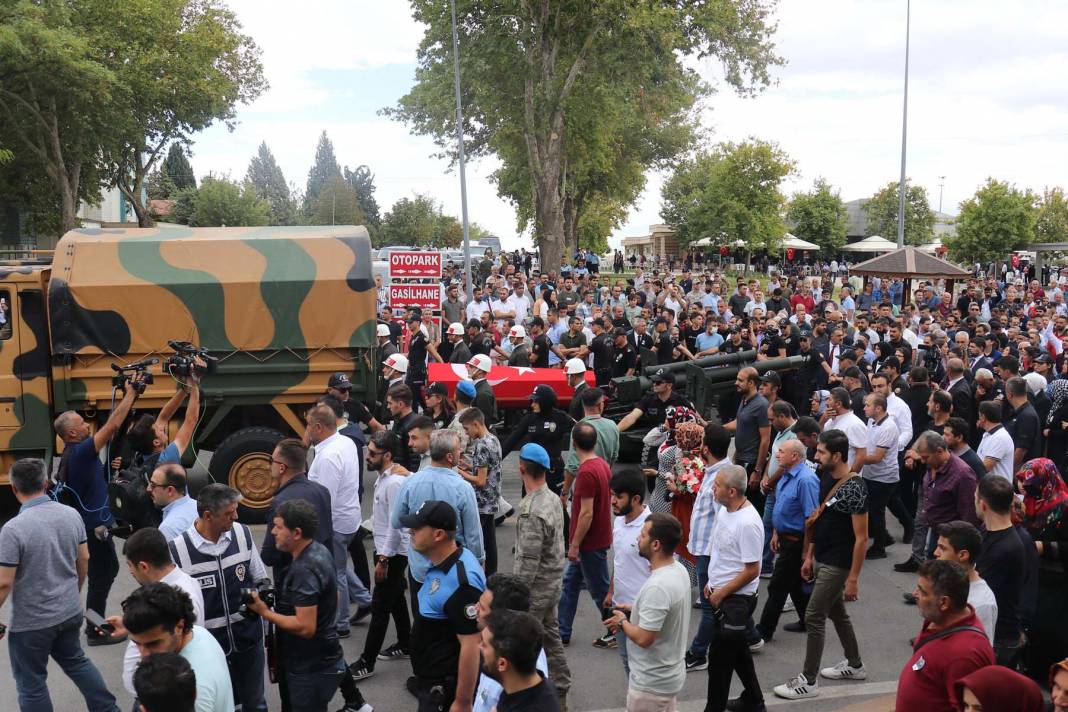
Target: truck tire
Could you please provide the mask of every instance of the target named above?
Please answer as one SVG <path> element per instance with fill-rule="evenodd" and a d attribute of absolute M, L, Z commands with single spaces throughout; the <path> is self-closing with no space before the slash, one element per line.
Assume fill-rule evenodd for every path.
<path fill-rule="evenodd" d="M 247 524 L 261 524 L 266 521 L 267 511 L 274 493 L 274 486 L 270 472 L 271 456 L 277 443 L 286 437 L 283 433 L 267 427 L 248 427 L 233 433 L 220 443 L 214 452 L 209 468 L 214 481 L 227 484 L 241 492 L 242 498 L 239 504 L 238 513 L 240 521 Z"/>

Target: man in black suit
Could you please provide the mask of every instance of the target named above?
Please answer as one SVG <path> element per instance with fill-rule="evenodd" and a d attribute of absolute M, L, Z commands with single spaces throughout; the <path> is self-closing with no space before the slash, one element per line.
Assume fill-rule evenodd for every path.
<path fill-rule="evenodd" d="M 643 349 L 652 349 L 653 345 L 653 339 L 651 335 L 647 333 L 647 322 L 643 317 L 637 316 L 633 321 L 633 328 L 628 337 L 628 343 L 634 347 L 637 353 L 641 353 Z"/>
<path fill-rule="evenodd" d="M 976 336 L 971 339 L 968 347 L 968 351 L 970 360 L 969 368 L 973 374 L 981 368 L 993 369 L 993 364 L 990 358 L 985 354 L 986 346 L 986 337 Z"/>
<path fill-rule="evenodd" d="M 968 425 L 970 431 L 975 425 L 975 402 L 971 387 L 964 375 L 964 365 L 962 360 L 958 358 L 949 358 L 946 367 L 948 383 L 947 389 L 953 399 L 953 416 L 960 418 Z"/>

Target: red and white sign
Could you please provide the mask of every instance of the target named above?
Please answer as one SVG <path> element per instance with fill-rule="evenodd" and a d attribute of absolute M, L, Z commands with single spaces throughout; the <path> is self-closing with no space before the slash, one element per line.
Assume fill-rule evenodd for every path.
<path fill-rule="evenodd" d="M 440 278 L 442 273 L 441 252 L 421 251 L 395 251 L 389 253 L 389 272 L 391 279 L 399 279 Z"/>
<path fill-rule="evenodd" d="M 439 284 L 390 284 L 389 289 L 389 302 L 391 307 L 419 307 L 424 310 L 436 310 L 441 308 L 441 289 Z"/>

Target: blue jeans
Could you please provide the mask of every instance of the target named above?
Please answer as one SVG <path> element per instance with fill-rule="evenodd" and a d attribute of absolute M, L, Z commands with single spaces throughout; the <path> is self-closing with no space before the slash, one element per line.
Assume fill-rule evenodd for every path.
<path fill-rule="evenodd" d="M 371 595 L 348 566 L 348 547 L 356 533 L 342 534 L 334 531 L 332 543 L 332 552 L 336 571 L 339 600 L 336 625 L 339 631 L 349 630 L 349 604 L 355 602 L 362 607 L 371 605 Z"/>
<path fill-rule="evenodd" d="M 705 595 L 705 590 L 708 580 L 707 571 L 711 556 L 696 556 L 696 563 L 699 592 L 701 603 L 701 616 L 697 631 L 690 646 L 688 653 L 692 656 L 699 657 L 707 657 L 709 647 L 714 632 L 715 620 L 712 607 Z"/>
<path fill-rule="evenodd" d="M 627 647 L 628 638 L 621 628 L 618 629 L 616 634 L 617 646 L 628 680 L 630 671 Z"/>
<path fill-rule="evenodd" d="M 48 660 L 51 656 L 78 688 L 85 700 L 88 712 L 118 712 L 115 698 L 109 691 L 99 671 L 86 656 L 80 645 L 80 633 L 83 616 L 79 614 L 59 624 L 38 630 L 9 633 L 9 655 L 18 695 L 18 707 L 23 712 L 53 712 L 53 707 L 46 682 Z"/>
<path fill-rule="evenodd" d="M 776 498 L 774 491 L 766 496 L 762 519 L 764 530 L 764 538 L 763 553 L 761 567 L 761 573 L 773 571 L 774 563 L 774 554 L 771 549 L 770 544 L 773 532 L 773 514 Z"/>
<path fill-rule="evenodd" d="M 286 680 L 288 688 L 290 712 L 326 712 L 329 704 L 338 689 L 339 681 L 339 675 L 345 672 L 345 662 L 342 657 L 333 666 L 317 671 L 302 673 L 286 672 Z"/>
<path fill-rule="evenodd" d="M 603 605 L 609 589 L 610 581 L 607 560 L 608 548 L 579 552 L 579 562 L 568 561 L 563 576 L 561 595 L 558 610 L 560 634 L 562 640 L 570 640 L 581 587 L 583 580 L 597 609 L 601 612 L 602 620 L 608 617 Z"/>

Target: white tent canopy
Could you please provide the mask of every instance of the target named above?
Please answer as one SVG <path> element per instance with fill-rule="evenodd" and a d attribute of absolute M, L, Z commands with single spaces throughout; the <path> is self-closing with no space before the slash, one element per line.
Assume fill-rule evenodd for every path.
<path fill-rule="evenodd" d="M 923 252 L 930 254 L 937 254 L 938 250 L 943 247 L 943 243 L 940 237 L 936 237 L 930 242 L 919 246 L 918 249 Z"/>
<path fill-rule="evenodd" d="M 873 235 L 857 242 L 845 245 L 841 248 L 843 251 L 864 252 L 869 252 L 873 253 L 880 252 L 889 252 L 897 249 L 896 244 L 878 235 Z"/>
<path fill-rule="evenodd" d="M 802 250 L 815 251 L 820 249 L 818 245 L 799 238 L 790 233 L 786 233 L 782 245 L 784 249 L 792 248 L 796 250 Z"/>
<path fill-rule="evenodd" d="M 710 237 L 706 237 L 701 239 L 694 242 L 692 246 L 699 247 L 708 247 L 712 245 L 712 241 Z"/>

